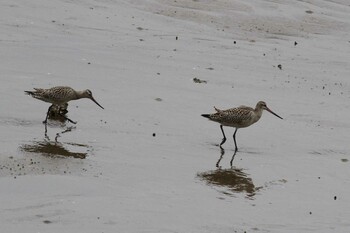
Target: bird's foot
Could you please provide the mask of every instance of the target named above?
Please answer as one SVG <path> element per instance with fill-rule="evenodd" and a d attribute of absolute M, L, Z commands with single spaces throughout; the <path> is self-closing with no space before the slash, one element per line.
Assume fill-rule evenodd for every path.
<path fill-rule="evenodd" d="M 73 121 L 69 119 L 67 120 L 73 124 L 77 124 L 77 122 L 75 121 Z"/>
<path fill-rule="evenodd" d="M 220 145 L 220 156 L 216 164 L 216 167 L 220 169 L 222 167 L 218 164 L 220 164 L 220 162 L 222 159 L 225 153 L 225 151 Z"/>
<path fill-rule="evenodd" d="M 78 123 L 70 119 L 65 116 L 60 114 L 62 117 L 73 124 L 77 124 Z"/>

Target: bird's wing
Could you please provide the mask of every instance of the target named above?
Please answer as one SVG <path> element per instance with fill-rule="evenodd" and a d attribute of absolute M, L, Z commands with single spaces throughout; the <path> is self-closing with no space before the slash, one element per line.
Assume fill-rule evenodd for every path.
<path fill-rule="evenodd" d="M 46 90 L 45 97 L 47 98 L 54 99 L 58 102 L 64 102 L 65 100 L 67 101 L 70 99 L 66 98 L 70 96 L 75 96 L 75 92 L 73 88 L 65 86 L 57 86 L 50 89 Z"/>
<path fill-rule="evenodd" d="M 224 123 L 228 123 L 228 124 L 232 123 L 239 124 L 243 123 L 244 121 L 250 118 L 250 115 L 253 109 L 248 107 L 241 107 L 237 108 L 233 108 L 221 111 L 214 114 L 212 118 L 218 119 L 220 121 Z"/>

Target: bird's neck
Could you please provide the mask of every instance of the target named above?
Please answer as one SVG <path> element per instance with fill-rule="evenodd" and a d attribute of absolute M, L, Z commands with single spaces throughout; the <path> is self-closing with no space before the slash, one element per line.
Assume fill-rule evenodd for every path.
<path fill-rule="evenodd" d="M 75 95 L 74 100 L 75 100 L 79 99 L 84 98 L 84 94 L 83 91 L 75 91 Z"/>
<path fill-rule="evenodd" d="M 263 112 L 263 109 L 260 108 L 256 108 L 254 111 L 254 119 L 256 123 L 261 117 Z"/>

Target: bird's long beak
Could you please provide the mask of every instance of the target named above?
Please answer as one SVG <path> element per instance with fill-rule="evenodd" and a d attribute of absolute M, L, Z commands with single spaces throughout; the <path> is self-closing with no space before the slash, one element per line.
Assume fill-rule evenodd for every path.
<path fill-rule="evenodd" d="M 278 115 L 271 110 L 267 107 L 266 106 L 266 110 L 277 117 L 281 119 L 284 119 Z"/>
<path fill-rule="evenodd" d="M 103 109 L 104 109 L 91 95 L 91 98 L 89 98 L 97 104 L 97 105 Z"/>

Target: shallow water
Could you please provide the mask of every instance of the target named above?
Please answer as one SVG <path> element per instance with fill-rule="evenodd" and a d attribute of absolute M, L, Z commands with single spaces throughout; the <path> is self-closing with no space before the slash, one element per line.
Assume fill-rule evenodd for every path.
<path fill-rule="evenodd" d="M 252 179 L 248 176 L 250 175 L 246 173 L 241 169 L 237 169 L 231 168 L 233 169 L 218 169 L 197 174 L 198 177 L 209 185 L 209 186 L 222 188 L 221 193 L 231 196 L 235 196 L 237 194 L 243 193 L 247 199 L 254 199 L 254 197 L 260 188 L 255 186 Z"/>
<path fill-rule="evenodd" d="M 76 158 L 85 159 L 87 155 L 87 153 L 74 152 L 69 150 L 65 148 L 64 144 L 58 143 L 60 142 L 40 141 L 41 142 L 36 141 L 31 144 L 25 144 L 20 147 L 20 150 L 24 152 L 30 153 L 41 154 L 45 156 L 52 157 L 71 157 Z M 72 143 L 70 143 L 66 145 L 68 145 L 78 147 L 83 147 L 87 148 L 89 146 L 85 145 Z"/>
<path fill-rule="evenodd" d="M 203 2 L 178 1 L 171 4 L 161 1 L 121 1 L 53 2 L 41 1 L 29 4 L 6 1 L 2 3 L 5 22 L 1 24 L 2 78 L 0 105 L 4 107 L 0 114 L 0 181 L 3 188 L 0 192 L 3 202 L 0 212 L 2 229 L 7 232 L 53 232 L 64 231 L 87 232 L 339 232 L 349 230 L 350 179 L 348 157 L 349 127 L 348 121 L 350 60 L 346 30 L 335 33 L 321 25 L 318 31 L 310 16 L 322 19 L 325 25 L 334 24 L 324 14 L 330 14 L 346 29 L 350 24 L 349 19 L 339 12 L 348 11 L 332 4 L 328 7 L 308 4 L 314 13 L 305 13 L 305 4 L 273 3 L 266 4 L 221 1 L 214 9 Z M 212 111 L 214 106 L 223 109 L 243 105 L 254 106 L 258 100 L 265 100 L 269 106 L 284 117 L 283 121 L 265 113 L 259 122 L 237 133 L 238 150 L 231 168 L 230 163 L 234 150 L 232 136 L 234 129 L 226 128 L 227 140 L 224 153 L 216 145 L 222 137 L 218 124 L 202 119 L 201 114 Z M 43 122 L 49 104 L 24 95 L 23 91 L 38 87 L 46 88 L 58 85 L 68 85 L 80 90 L 89 88 L 104 110 L 89 100 L 71 101 L 68 116 L 78 124 L 74 125 L 68 122 L 49 121 L 46 134 Z M 278 33 L 276 22 L 285 12 L 297 21 L 286 24 L 292 28 L 292 34 Z M 271 27 L 271 33 L 251 27 L 257 19 L 267 27 Z M 308 27 L 299 34 L 297 24 L 301 22 Z M 234 19 L 242 15 L 240 27 Z M 193 83 L 194 78 L 207 82 Z M 326 13 L 316 12 L 320 6 Z"/>

